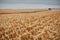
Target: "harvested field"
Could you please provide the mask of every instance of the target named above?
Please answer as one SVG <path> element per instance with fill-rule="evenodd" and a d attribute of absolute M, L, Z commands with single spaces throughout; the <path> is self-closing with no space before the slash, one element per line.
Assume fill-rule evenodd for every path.
<path fill-rule="evenodd" d="M 19 13 L 17 12 L 16 13 L 15 12 L 13 13 L 13 12 L 9 13 L 6 12 L 5 13 L 3 11 L 0 11 L 0 40 L 60 40 L 60 10 L 51 10 L 51 11 L 47 10 L 46 11 L 30 11 L 30 12 L 25 11 L 25 13 L 24 12 L 22 13 L 22 12 L 19 12 Z M 27 12 L 27 13 L 26 12 Z"/>

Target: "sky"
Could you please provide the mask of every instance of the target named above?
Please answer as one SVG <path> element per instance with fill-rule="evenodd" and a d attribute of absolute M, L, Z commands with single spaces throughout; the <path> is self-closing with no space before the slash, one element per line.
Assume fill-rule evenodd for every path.
<path fill-rule="evenodd" d="M 0 9 L 35 9 L 48 8 L 60 8 L 60 0 L 0 0 Z"/>

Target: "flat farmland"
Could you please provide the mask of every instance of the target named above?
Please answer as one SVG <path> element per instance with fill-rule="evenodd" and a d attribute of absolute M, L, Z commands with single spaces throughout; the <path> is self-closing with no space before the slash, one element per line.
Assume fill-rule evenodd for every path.
<path fill-rule="evenodd" d="M 38 10 L 0 10 L 0 40 L 60 40 L 60 10 L 40 10 L 36 9 Z"/>

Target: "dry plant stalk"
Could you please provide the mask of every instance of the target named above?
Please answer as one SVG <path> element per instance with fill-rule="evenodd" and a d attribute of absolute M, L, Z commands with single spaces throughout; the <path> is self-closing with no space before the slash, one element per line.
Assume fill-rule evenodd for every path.
<path fill-rule="evenodd" d="M 14 15 L 6 16 L 2 15 L 4 16 L 0 16 L 0 40 L 60 40 L 60 14 L 59 13 L 55 13 L 55 14 L 46 15 L 46 16 L 39 17 L 39 15 L 35 16 L 31 15 L 28 16 L 23 14 L 19 15 Z M 21 16 L 22 15 L 24 16 Z"/>

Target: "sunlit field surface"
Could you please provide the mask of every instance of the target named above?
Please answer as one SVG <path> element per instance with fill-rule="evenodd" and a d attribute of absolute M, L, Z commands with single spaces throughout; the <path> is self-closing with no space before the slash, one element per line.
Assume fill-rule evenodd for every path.
<path fill-rule="evenodd" d="M 0 40 L 60 40 L 60 10 L 0 10 Z"/>

